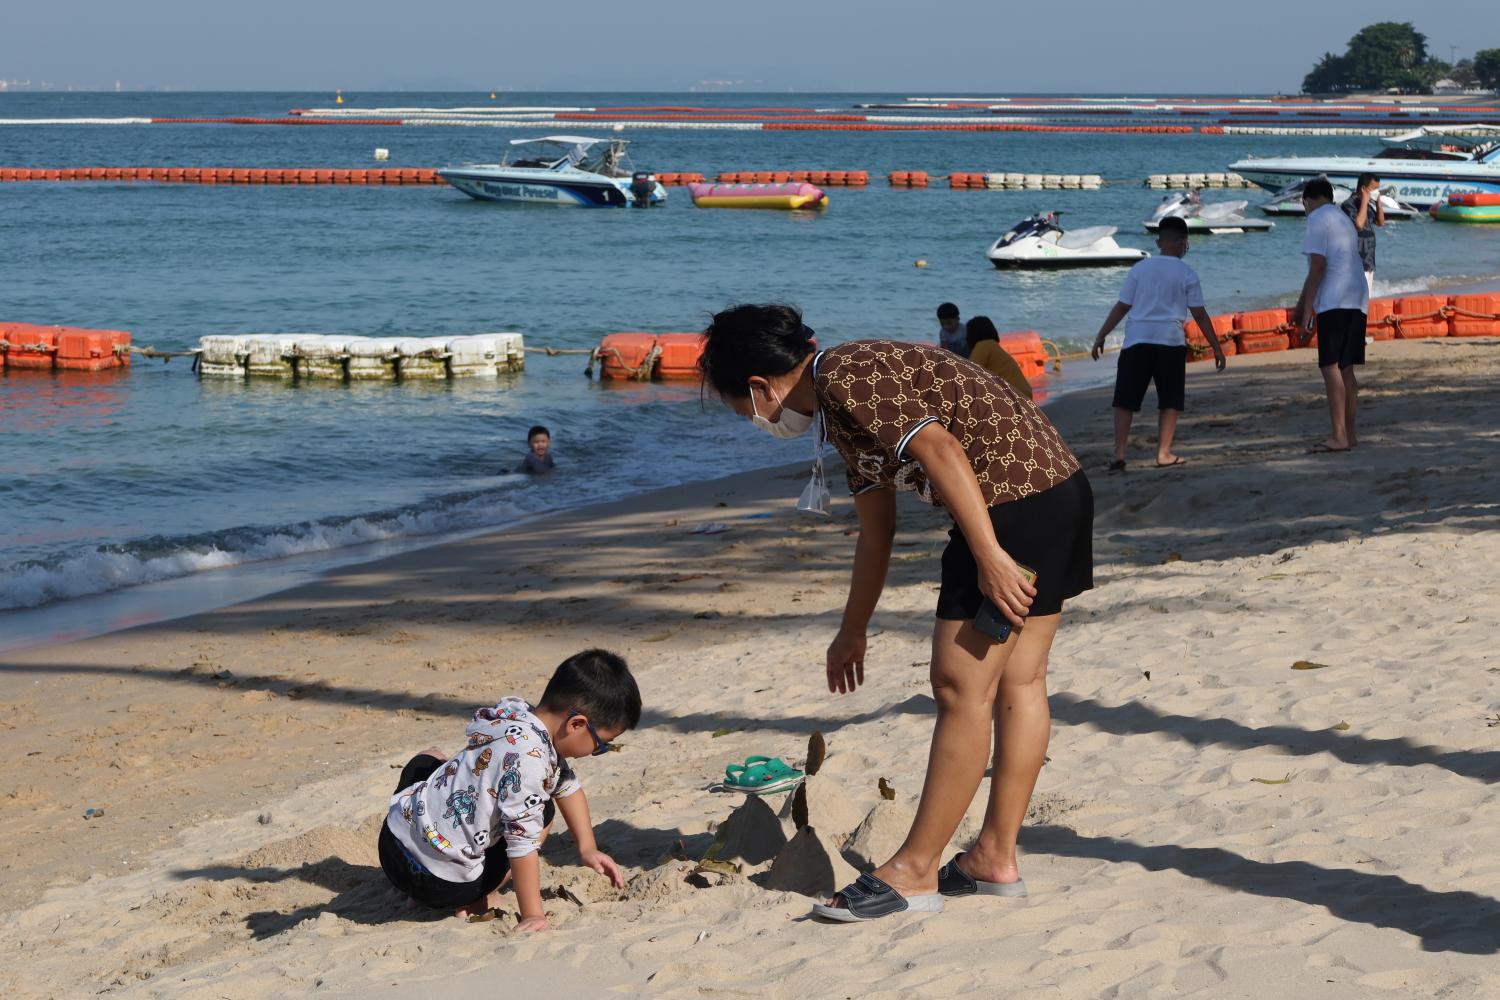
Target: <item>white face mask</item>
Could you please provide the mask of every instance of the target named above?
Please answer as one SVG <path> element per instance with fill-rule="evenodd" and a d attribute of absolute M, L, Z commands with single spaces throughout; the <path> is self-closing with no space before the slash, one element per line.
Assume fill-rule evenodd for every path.
<path fill-rule="evenodd" d="M 779 417 L 774 423 L 757 413 L 753 392 L 750 396 L 752 411 L 751 424 L 779 439 L 789 439 L 801 436 L 812 426 L 813 416 L 799 413 L 789 408 L 777 397 L 781 410 Z"/>

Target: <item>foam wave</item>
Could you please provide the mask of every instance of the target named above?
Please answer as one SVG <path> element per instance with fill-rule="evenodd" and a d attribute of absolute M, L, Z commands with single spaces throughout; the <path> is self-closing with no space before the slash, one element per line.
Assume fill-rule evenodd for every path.
<path fill-rule="evenodd" d="M 403 538 L 424 536 L 502 524 L 524 514 L 515 504 L 501 502 L 492 494 L 481 494 L 444 505 L 340 519 L 332 519 L 267 529 L 245 529 L 222 533 L 212 540 L 194 539 L 153 546 L 158 555 L 127 546 L 95 550 L 66 557 L 53 564 L 28 563 L 0 576 L 0 611 L 30 608 L 57 602 L 190 575 L 195 573 Z"/>
<path fill-rule="evenodd" d="M 1374 283 L 1374 295 L 1378 298 L 1436 290 L 1461 288 L 1473 285 L 1495 281 L 1500 275 L 1424 275 L 1415 277 L 1398 279 L 1387 281 L 1377 277 Z"/>

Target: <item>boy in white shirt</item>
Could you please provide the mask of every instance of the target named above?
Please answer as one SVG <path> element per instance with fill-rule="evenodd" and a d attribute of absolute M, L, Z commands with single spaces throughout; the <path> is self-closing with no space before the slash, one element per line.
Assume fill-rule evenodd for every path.
<path fill-rule="evenodd" d="M 1131 268 L 1117 301 L 1099 331 L 1090 354 L 1096 361 L 1103 353 L 1105 338 L 1128 313 L 1125 341 L 1118 358 L 1114 400 L 1114 455 L 1108 471 L 1123 472 L 1126 467 L 1126 447 L 1134 414 L 1140 411 L 1148 385 L 1155 383 L 1159 411 L 1156 467 L 1161 468 L 1187 464 L 1171 450 L 1179 415 L 1185 407 L 1185 374 L 1187 351 L 1183 323 L 1190 314 L 1214 352 L 1216 371 L 1223 371 L 1227 362 L 1207 311 L 1197 274 L 1181 260 L 1188 250 L 1188 228 L 1184 219 L 1170 216 L 1162 220 L 1157 239 L 1160 256 L 1140 261 Z"/>
<path fill-rule="evenodd" d="M 617 889 L 624 885 L 618 865 L 596 845 L 586 798 L 567 758 L 607 753 L 610 741 L 638 724 L 642 707 L 638 688 L 623 658 L 598 648 L 572 655 L 557 668 L 536 707 L 518 698 L 505 698 L 492 708 L 480 708 L 467 728 L 467 746 L 450 760 L 437 748 L 415 755 L 401 774 L 377 843 L 381 866 L 390 882 L 414 901 L 429 908 L 453 910 L 457 916 L 477 916 L 497 907 L 501 882 L 510 875 L 521 917 L 518 930 L 535 931 L 548 929 L 540 892 L 539 850 L 556 810 L 561 812 L 585 866 L 609 877 Z"/>
<path fill-rule="evenodd" d="M 1347 451 L 1357 444 L 1355 425 L 1358 384 L 1352 366 L 1364 364 L 1368 287 L 1358 249 L 1358 233 L 1350 219 L 1334 205 L 1332 186 L 1325 177 L 1308 180 L 1301 195 L 1306 211 L 1306 234 L 1301 251 L 1308 257 L 1308 272 L 1294 314 L 1304 330 L 1315 331 L 1318 338 L 1318 365 L 1324 380 L 1332 428 L 1330 437 L 1308 449 L 1310 453 Z"/>

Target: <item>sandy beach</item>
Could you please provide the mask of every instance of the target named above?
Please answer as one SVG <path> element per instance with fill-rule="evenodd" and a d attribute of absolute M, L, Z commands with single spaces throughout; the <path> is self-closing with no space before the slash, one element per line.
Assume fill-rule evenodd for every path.
<path fill-rule="evenodd" d="M 569 513 L 522 528 L 341 570 L 313 585 L 204 615 L 0 658 L 0 890 L 0 993 L 7 997 L 439 996 L 470 987 L 556 983 L 614 995 L 805 997 L 1492 997 L 1500 995 L 1500 798 L 1500 605 L 1500 338 L 1377 342 L 1362 373 L 1361 447 L 1342 456 L 1305 453 L 1328 429 L 1321 387 L 1310 351 L 1232 358 L 1225 374 L 1194 364 L 1177 449 L 1188 466 L 1150 469 L 1153 403 L 1136 423 L 1131 471 L 1109 476 L 1109 393 L 1069 395 L 1048 411 L 1091 475 L 1097 499 L 1095 589 L 1068 605 L 1050 665 L 1053 740 L 1021 844 L 1030 898 L 950 900 L 946 912 L 843 927 L 807 922 L 808 887 L 896 847 L 920 789 L 926 745 L 934 711 L 925 671 L 945 516 L 905 498 L 890 582 L 872 628 L 867 685 L 842 699 L 827 694 L 822 657 L 841 612 L 853 542 L 853 505 L 840 498 L 830 521 L 796 513 L 805 467 L 758 472 Z M 639 677 L 647 713 L 616 754 L 579 762 L 602 847 L 630 870 L 623 893 L 579 866 L 566 834 L 547 842 L 542 875 L 554 931 L 512 936 L 513 918 L 473 925 L 411 910 L 382 879 L 374 841 L 398 767 L 429 743 L 457 747 L 472 709 L 506 694 L 536 695 L 559 659 L 592 644 L 623 653 Z M 827 738 L 828 760 L 806 790 L 815 836 L 793 829 L 782 795 L 760 802 L 708 790 L 726 763 L 760 752 L 800 762 L 813 731 Z M 713 844 L 741 870 L 695 870 Z M 954 843 L 977 830 L 981 799 Z"/>

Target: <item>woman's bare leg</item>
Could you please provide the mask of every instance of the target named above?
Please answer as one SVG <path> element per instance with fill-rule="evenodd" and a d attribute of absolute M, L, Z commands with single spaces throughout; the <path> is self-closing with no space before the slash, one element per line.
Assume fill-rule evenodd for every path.
<path fill-rule="evenodd" d="M 994 715 L 995 743 L 989 802 L 980 837 L 972 850 L 965 854 L 961 868 L 973 878 L 993 882 L 1014 882 L 1019 878 L 1016 853 L 1017 840 L 1045 755 L 1050 736 L 1050 713 L 1047 700 L 1046 671 L 1050 649 L 1060 622 L 1060 614 L 1029 619 L 1015 650 L 1000 677 Z"/>
<path fill-rule="evenodd" d="M 967 621 L 936 621 L 933 635 L 931 677 L 937 712 L 926 775 L 916 817 L 903 845 L 891 859 L 873 873 L 903 895 L 931 894 L 937 891 L 937 872 L 943 861 L 941 856 L 970 805 L 982 779 L 989 750 L 999 682 L 1007 660 L 1019 646 L 1016 637 L 998 646 L 976 632 Z M 1029 622 L 1022 633 L 1032 629 Z"/>

